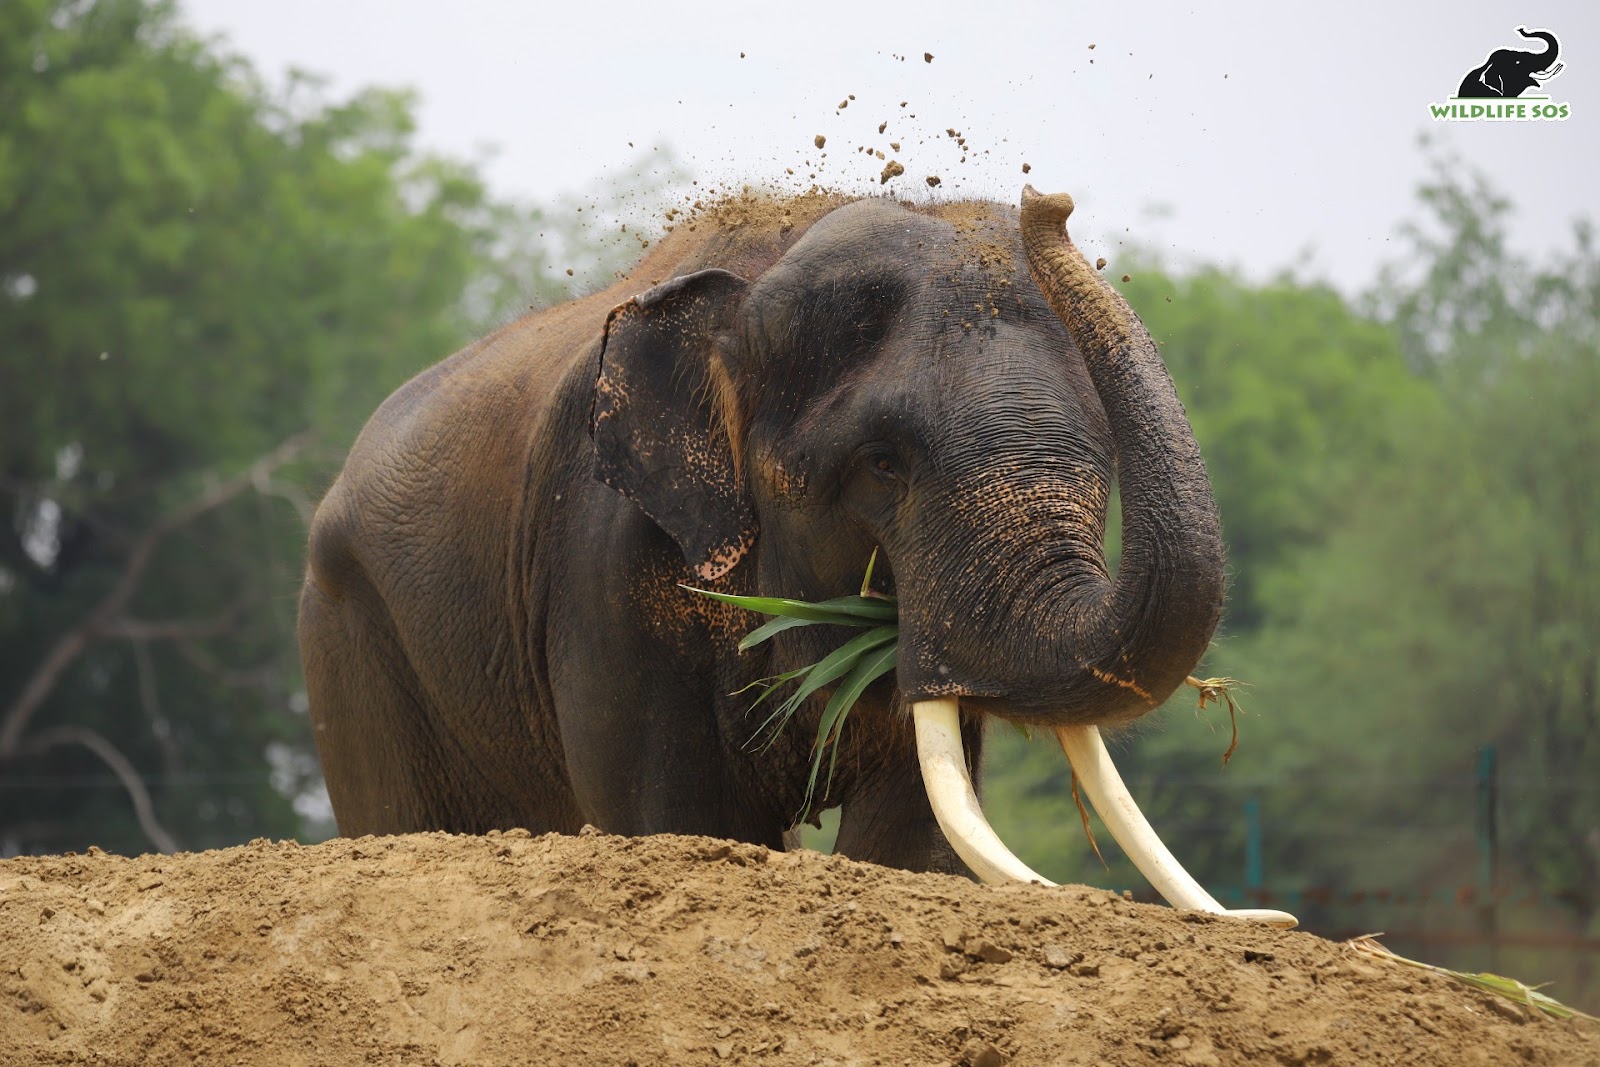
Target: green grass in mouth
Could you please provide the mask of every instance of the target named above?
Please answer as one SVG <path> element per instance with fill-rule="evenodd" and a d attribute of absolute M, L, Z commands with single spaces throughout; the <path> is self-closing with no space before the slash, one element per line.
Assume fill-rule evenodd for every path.
<path fill-rule="evenodd" d="M 898 656 L 897 603 L 895 597 L 871 592 L 869 587 L 878 551 L 874 549 L 864 575 L 860 594 L 816 602 L 773 597 L 744 596 L 715 592 L 684 585 L 683 589 L 773 618 L 741 639 L 738 651 L 745 651 L 786 630 L 805 625 L 838 625 L 864 630 L 816 663 L 757 681 L 737 692 L 760 686 L 762 692 L 751 705 L 752 711 L 787 683 L 798 682 L 794 690 L 756 727 L 750 742 L 770 746 L 809 697 L 830 683 L 837 683 L 820 719 L 801 817 L 810 811 L 825 752 L 829 757 L 823 795 L 828 793 L 836 764 L 838 744 L 848 714 L 872 682 L 896 669 Z"/>

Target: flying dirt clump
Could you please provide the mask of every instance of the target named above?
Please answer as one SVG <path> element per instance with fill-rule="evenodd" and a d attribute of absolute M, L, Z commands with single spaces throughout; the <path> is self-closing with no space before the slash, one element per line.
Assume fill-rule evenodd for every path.
<path fill-rule="evenodd" d="M 896 160 L 890 160 L 884 168 L 880 176 L 880 184 L 885 184 L 890 180 L 903 174 L 905 170 L 904 166 Z"/>

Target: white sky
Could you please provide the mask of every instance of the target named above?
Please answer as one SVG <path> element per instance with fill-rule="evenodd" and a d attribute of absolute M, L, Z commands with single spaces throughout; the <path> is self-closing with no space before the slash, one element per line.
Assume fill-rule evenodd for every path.
<path fill-rule="evenodd" d="M 859 144 L 881 148 L 908 168 L 895 185 L 909 195 L 926 196 L 925 175 L 941 175 L 940 196 L 977 195 L 1013 201 L 1025 180 L 1045 191 L 1069 190 L 1081 205 L 1073 227 L 1087 253 L 1112 257 L 1124 233 L 1171 256 L 1240 265 L 1257 278 L 1311 255 L 1309 271 L 1351 289 L 1370 281 L 1399 219 L 1417 216 L 1414 189 L 1427 172 L 1422 133 L 1482 169 L 1517 205 L 1515 245 L 1524 252 L 1568 244 L 1574 218 L 1595 216 L 1600 118 L 1600 5 L 1588 0 L 1510 5 L 1485 2 L 1298 4 L 1294 3 L 1010 4 L 941 0 L 885 6 L 846 3 L 775 6 L 752 3 L 528 3 L 509 0 L 183 0 L 189 22 L 205 34 L 221 34 L 274 82 L 292 65 L 327 75 L 337 96 L 371 84 L 414 87 L 420 95 L 420 145 L 452 155 L 481 159 L 496 194 L 545 202 L 566 191 L 601 196 L 608 179 L 628 177 L 659 143 L 704 180 L 770 182 L 819 159 L 812 137 L 828 138 L 822 180 L 838 189 L 875 190 L 883 163 L 854 152 Z M 1565 122 L 1435 125 L 1427 116 L 1493 48 L 1539 47 L 1516 36 L 1518 25 L 1556 33 L 1567 67 L 1546 89 L 1573 112 Z M 965 164 L 945 128 L 961 130 L 970 148 Z"/>

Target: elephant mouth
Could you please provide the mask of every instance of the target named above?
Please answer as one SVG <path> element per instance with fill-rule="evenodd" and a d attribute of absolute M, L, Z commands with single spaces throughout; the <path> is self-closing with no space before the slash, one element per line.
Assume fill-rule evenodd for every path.
<path fill-rule="evenodd" d="M 923 780 L 935 817 L 952 847 L 983 883 L 1036 882 L 1050 887 L 1056 884 L 1033 871 L 1007 848 L 984 817 L 970 778 L 960 736 L 960 704 L 948 698 L 915 702 L 912 707 Z M 1175 908 L 1197 910 L 1292 929 L 1298 920 L 1287 912 L 1259 909 L 1227 909 L 1214 899 L 1176 860 L 1141 813 L 1112 762 L 1096 726 L 1059 726 L 1056 734 L 1073 769 L 1106 827 L 1152 886 Z"/>

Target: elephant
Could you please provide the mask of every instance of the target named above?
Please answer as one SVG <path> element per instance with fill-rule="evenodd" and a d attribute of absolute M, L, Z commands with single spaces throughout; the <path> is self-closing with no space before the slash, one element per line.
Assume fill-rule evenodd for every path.
<path fill-rule="evenodd" d="M 781 848 L 824 809 L 839 807 L 838 853 L 911 871 L 972 872 L 944 832 L 920 777 L 916 711 L 947 702 L 964 775 L 977 779 L 985 723 L 994 718 L 1045 728 L 1125 725 L 1160 705 L 1194 670 L 1220 622 L 1225 572 L 1220 522 L 1200 450 L 1155 343 L 1120 294 L 1091 267 L 1064 230 L 1073 201 L 1026 189 L 1019 209 L 987 201 L 914 203 L 882 198 L 732 196 L 679 221 L 628 276 L 602 291 L 526 315 L 416 376 L 374 413 L 314 514 L 298 631 L 316 744 L 341 834 L 507 830 L 704 834 Z M 761 617 L 684 589 L 822 599 L 854 592 L 875 549 L 874 590 L 898 598 L 898 668 L 868 688 L 835 745 L 834 774 L 807 805 L 806 783 L 824 690 L 768 745 L 752 745 L 751 683 L 817 660 L 840 642 L 840 629 L 796 627 L 741 655 L 737 643 Z M 1108 566 L 1104 535 L 1114 478 L 1124 519 L 1120 565 Z"/>
<path fill-rule="evenodd" d="M 1525 38 L 1544 40 L 1546 50 L 1541 53 L 1512 49 L 1498 49 L 1492 52 L 1483 64 L 1469 72 L 1462 80 L 1457 96 L 1462 98 L 1517 97 L 1525 90 L 1536 87 L 1545 79 L 1554 75 L 1560 45 L 1554 35 L 1546 31 L 1530 31 L 1519 26 L 1518 31 Z"/>

